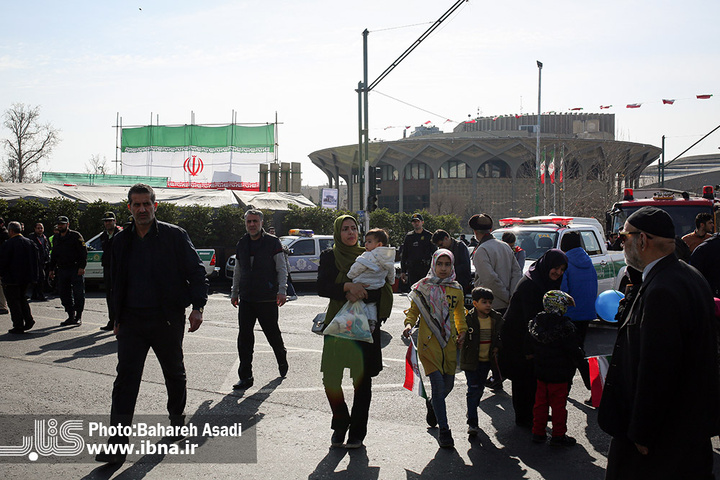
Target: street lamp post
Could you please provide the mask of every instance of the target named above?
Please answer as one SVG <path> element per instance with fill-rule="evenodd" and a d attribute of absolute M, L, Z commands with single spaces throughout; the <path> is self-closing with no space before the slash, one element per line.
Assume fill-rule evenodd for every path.
<path fill-rule="evenodd" d="M 363 205 L 366 213 L 365 228 L 369 228 L 369 189 L 370 185 L 369 170 L 369 137 L 368 102 L 368 93 L 379 83 L 395 68 L 421 43 L 461 6 L 465 2 L 470 0 L 457 0 L 455 4 L 449 9 L 437 20 L 381 74 L 372 82 L 368 84 L 367 38 L 369 33 L 366 28 L 363 32 L 363 82 L 358 83 L 359 105 L 359 136 L 358 151 L 359 167 L 358 174 L 360 178 L 364 176 L 364 186 L 361 179 L 358 191 L 360 198 L 359 206 L 362 210 Z"/>
<path fill-rule="evenodd" d="M 539 216 L 539 189 L 541 172 L 540 171 L 540 133 L 541 111 L 541 74 L 543 65 L 541 61 L 536 61 L 538 69 L 538 108 L 537 115 L 536 138 L 536 181 L 535 214 Z"/>

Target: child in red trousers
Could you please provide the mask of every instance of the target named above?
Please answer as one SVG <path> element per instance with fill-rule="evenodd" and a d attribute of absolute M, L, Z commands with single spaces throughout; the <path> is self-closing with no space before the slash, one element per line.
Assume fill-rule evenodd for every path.
<path fill-rule="evenodd" d="M 532 441 L 536 443 L 545 443 L 547 439 L 546 428 L 550 409 L 552 409 L 552 434 L 550 446 L 574 446 L 577 440 L 567 435 L 567 411 L 566 406 L 570 382 L 574 375 L 577 366 L 584 357 L 584 353 L 578 342 L 573 323 L 565 314 L 568 307 L 574 305 L 574 300 L 570 295 L 559 290 L 551 290 L 544 295 L 543 300 L 544 311 L 539 313 L 529 324 L 529 330 L 532 340 L 537 387 L 533 415 Z"/>

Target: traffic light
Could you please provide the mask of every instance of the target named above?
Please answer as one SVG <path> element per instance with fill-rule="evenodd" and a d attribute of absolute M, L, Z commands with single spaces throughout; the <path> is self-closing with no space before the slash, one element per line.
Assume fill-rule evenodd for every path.
<path fill-rule="evenodd" d="M 371 212 L 375 211 L 378 207 L 378 197 L 376 195 L 369 197 L 369 211 Z"/>
<path fill-rule="evenodd" d="M 376 197 L 380 195 L 381 191 L 382 175 L 382 169 L 379 167 L 375 167 L 374 170 L 374 175 L 372 175 L 373 179 L 374 194 Z"/>

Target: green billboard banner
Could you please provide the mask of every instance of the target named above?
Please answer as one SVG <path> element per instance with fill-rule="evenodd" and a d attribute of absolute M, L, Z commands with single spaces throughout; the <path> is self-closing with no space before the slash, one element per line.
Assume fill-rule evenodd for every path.
<path fill-rule="evenodd" d="M 147 126 L 122 129 L 122 152 L 128 151 L 176 149 L 184 150 L 193 147 L 200 147 L 204 149 L 213 149 L 226 150 L 231 146 L 233 150 L 248 153 L 274 153 L 274 124 L 259 126 L 242 126 L 238 125 L 212 126 L 187 125 L 181 126 Z"/>

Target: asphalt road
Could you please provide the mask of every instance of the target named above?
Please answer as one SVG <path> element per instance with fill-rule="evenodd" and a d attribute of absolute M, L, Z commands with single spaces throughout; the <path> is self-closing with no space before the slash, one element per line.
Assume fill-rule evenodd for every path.
<path fill-rule="evenodd" d="M 437 429 L 426 428 L 424 400 L 402 388 L 407 345 L 401 335 L 404 308 L 408 308 L 408 297 L 396 295 L 393 314 L 383 328 L 384 371 L 375 378 L 366 447 L 356 450 L 330 449 L 330 412 L 322 387 L 319 368 L 322 339 L 309 331 L 311 319 L 325 308 L 327 302 L 311 292 L 300 292 L 300 298 L 281 308 L 281 327 L 289 354 L 290 369 L 286 379 L 279 379 L 275 359 L 260 330 L 256 327 L 255 385 L 244 393 L 231 390 L 237 379 L 237 311 L 230 303 L 227 290 L 211 294 L 200 331 L 185 335 L 185 359 L 188 377 L 188 417 L 207 411 L 228 412 L 251 416 L 257 439 L 257 463 L 180 464 L 161 460 L 141 463 L 126 463 L 118 467 L 90 463 L 6 462 L 0 457 L 0 478 L 46 479 L 51 478 L 149 478 L 278 479 L 313 478 L 412 479 L 416 478 L 553 479 L 603 479 L 609 438 L 597 426 L 595 410 L 581 403 L 588 395 L 577 375 L 569 401 L 568 434 L 577 438 L 578 445 L 569 449 L 532 444 L 529 432 L 515 426 L 509 394 L 485 391 L 481 405 L 479 436 L 470 440 L 465 433 L 465 386 L 463 373 L 456 376 L 455 387 L 448 399 L 448 415 L 457 448 L 439 449 L 436 440 Z M 0 334 L 0 414 L 47 415 L 108 414 L 116 363 L 115 336 L 98 329 L 107 322 L 103 292 L 90 292 L 81 327 L 59 327 L 65 315 L 58 299 L 30 304 L 37 324 L 27 335 Z M 166 392 L 160 368 L 153 354 L 148 355 L 136 413 L 165 415 Z M 614 328 L 590 328 L 586 348 L 588 355 L 610 353 L 615 335 Z M 0 332 L 11 328 L 9 315 L 0 316 Z M 349 376 L 344 382 L 348 399 L 353 395 Z"/>

